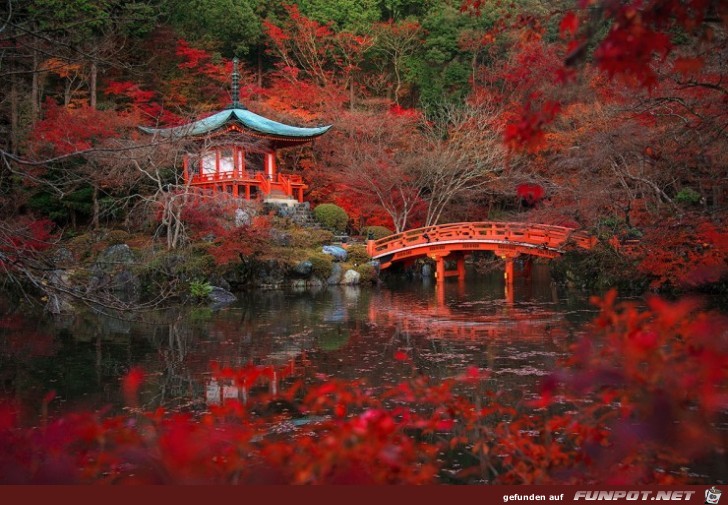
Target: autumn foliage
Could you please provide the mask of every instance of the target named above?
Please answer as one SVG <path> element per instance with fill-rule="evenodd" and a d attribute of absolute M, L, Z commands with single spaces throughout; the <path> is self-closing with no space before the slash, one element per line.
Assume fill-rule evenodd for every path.
<path fill-rule="evenodd" d="M 0 410 L 0 473 L 4 483 L 93 483 L 132 484 L 169 483 L 243 484 L 284 483 L 301 484 L 482 483 L 535 484 L 554 483 L 659 484 L 698 483 L 682 469 L 720 455 L 720 436 L 715 426 L 728 404 L 728 319 L 701 309 L 701 302 L 691 299 L 672 302 L 653 296 L 642 310 L 634 302 L 616 303 L 614 291 L 594 301 L 602 310 L 583 337 L 573 344 L 570 358 L 544 380 L 538 395 L 520 397 L 488 387 L 489 370 L 467 368 L 461 375 L 437 384 L 415 374 L 410 381 L 381 388 L 354 381 L 299 379 L 292 366 L 228 368 L 212 363 L 212 376 L 216 381 L 246 389 L 244 399 L 230 399 L 200 412 L 140 411 L 136 399 L 144 388 L 142 370 L 134 369 L 122 380 L 125 399 L 132 409 L 129 414 L 77 413 L 47 421 L 40 429 L 18 426 L 18 411 L 8 402 Z M 402 367 L 413 366 L 402 349 L 395 357 Z"/>

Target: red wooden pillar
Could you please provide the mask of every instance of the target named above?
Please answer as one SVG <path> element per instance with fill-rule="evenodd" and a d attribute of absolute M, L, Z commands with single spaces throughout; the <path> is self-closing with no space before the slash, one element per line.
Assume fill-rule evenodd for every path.
<path fill-rule="evenodd" d="M 303 203 L 303 188 L 301 187 L 299 187 L 297 191 L 298 192 L 298 196 L 297 198 L 299 203 Z"/>
<path fill-rule="evenodd" d="M 275 182 L 276 180 L 277 172 L 275 152 L 269 152 L 265 154 L 265 162 L 266 172 L 267 176 L 270 181 Z"/>
<path fill-rule="evenodd" d="M 183 180 L 185 184 L 189 184 L 189 173 L 188 169 L 189 161 L 189 155 L 185 153 L 183 160 Z"/>
<path fill-rule="evenodd" d="M 463 253 L 460 253 L 457 258 L 457 269 L 458 279 L 460 280 L 464 280 L 465 278 L 465 257 Z"/>
<path fill-rule="evenodd" d="M 245 198 L 246 200 L 250 200 L 251 198 L 251 193 L 250 186 L 251 185 L 247 184 L 245 186 Z"/>
<path fill-rule="evenodd" d="M 505 268 L 504 277 L 506 285 L 511 286 L 513 285 L 514 271 L 514 258 L 510 256 L 504 256 L 505 264 Z"/>
<path fill-rule="evenodd" d="M 505 261 L 505 270 L 504 274 L 505 288 L 505 297 L 507 303 L 513 303 L 514 299 L 514 262 L 516 255 L 509 254 L 505 254 L 501 256 Z"/>
<path fill-rule="evenodd" d="M 444 282 L 445 278 L 445 262 L 444 257 L 438 256 L 436 259 L 436 282 Z"/>

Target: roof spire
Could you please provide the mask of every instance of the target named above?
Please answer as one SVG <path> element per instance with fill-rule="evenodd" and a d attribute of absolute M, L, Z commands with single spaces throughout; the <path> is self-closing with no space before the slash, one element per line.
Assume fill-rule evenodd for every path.
<path fill-rule="evenodd" d="M 239 81 L 240 75 L 238 71 L 238 63 L 239 61 L 237 57 L 234 57 L 233 62 L 232 85 L 232 102 L 231 109 L 245 108 L 240 105 L 239 99 L 240 92 L 239 85 Z"/>

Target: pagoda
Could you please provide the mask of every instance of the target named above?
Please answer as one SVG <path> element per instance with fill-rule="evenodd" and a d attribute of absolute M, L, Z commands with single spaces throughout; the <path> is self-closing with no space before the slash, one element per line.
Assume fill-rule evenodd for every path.
<path fill-rule="evenodd" d="M 278 150 L 311 142 L 328 131 L 332 125 L 317 127 L 297 127 L 274 121 L 249 111 L 239 100 L 239 84 L 238 61 L 236 57 L 233 61 L 232 88 L 232 103 L 229 107 L 202 119 L 180 126 L 168 128 L 156 128 L 140 127 L 142 131 L 169 139 L 192 140 L 193 152 L 186 152 L 183 159 L 183 175 L 185 184 L 192 187 L 224 193 L 249 200 L 258 199 L 266 201 L 289 202 L 303 202 L 303 194 L 307 186 L 300 175 L 280 173 L 278 169 L 276 154 Z"/>

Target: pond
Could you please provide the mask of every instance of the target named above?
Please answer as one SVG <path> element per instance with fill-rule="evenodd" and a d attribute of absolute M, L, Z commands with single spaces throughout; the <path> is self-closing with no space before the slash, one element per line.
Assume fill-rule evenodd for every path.
<path fill-rule="evenodd" d="M 232 397 L 245 400 L 248 391 L 212 379 L 212 362 L 223 367 L 241 368 L 250 365 L 271 365 L 307 383 L 329 378 L 365 381 L 368 392 L 423 375 L 435 383 L 476 368 L 487 373 L 487 388 L 503 393 L 501 399 L 510 405 L 539 398 L 541 382 L 570 352 L 570 346 L 586 332 L 597 311 L 584 292 L 559 290 L 552 282 L 547 265 L 535 265 L 530 280 L 517 278 L 512 290 L 505 289 L 502 272 L 479 274 L 470 270 L 465 281 L 454 279 L 438 284 L 430 279 L 392 281 L 379 287 L 336 287 L 299 291 L 252 291 L 239 294 L 238 302 L 222 307 L 202 305 L 124 315 L 89 310 L 62 317 L 44 316 L 22 306 L 0 305 L 0 397 L 12 399 L 22 406 L 22 423 L 37 426 L 43 409 L 43 399 L 51 390 L 55 393 L 46 413 L 55 416 L 79 410 L 121 413 L 125 407 L 121 384 L 123 376 L 135 366 L 145 370 L 145 380 L 140 392 L 140 407 L 149 411 L 161 406 L 170 411 L 206 411 Z M 718 450 L 711 459 L 697 462 L 691 473 L 697 477 L 723 483 L 728 470 Z M 717 432 L 728 432 L 724 415 Z M 275 388 L 278 380 L 264 387 Z"/>
<path fill-rule="evenodd" d="M 199 306 L 124 316 L 92 310 L 65 317 L 47 317 L 5 305 L 0 323 L 0 394 L 21 401 L 28 417 L 38 414 L 43 396 L 52 389 L 56 394 L 50 411 L 59 413 L 81 408 L 95 410 L 105 406 L 121 407 L 120 379 L 130 368 L 141 365 L 148 375 L 143 393 L 144 407 L 180 408 L 206 402 L 205 385 L 209 379 L 211 361 L 227 366 L 292 364 L 300 375 L 314 375 L 345 379 L 362 379 L 373 385 L 395 383 L 412 375 L 412 368 L 395 359 L 398 351 L 405 352 L 418 372 L 437 380 L 458 374 L 472 366 L 488 370 L 501 387 L 523 391 L 525 395 L 536 395 L 539 379 L 553 368 L 585 321 L 597 312 L 583 293 L 563 293 L 552 284 L 546 266 L 535 267 L 531 281 L 517 279 L 512 293 L 506 296 L 502 273 L 477 274 L 469 271 L 467 282 L 450 279 L 438 286 L 431 280 L 398 281 L 377 288 L 331 287 L 315 291 L 256 291 L 239 294 L 239 302 L 220 308 Z"/>

